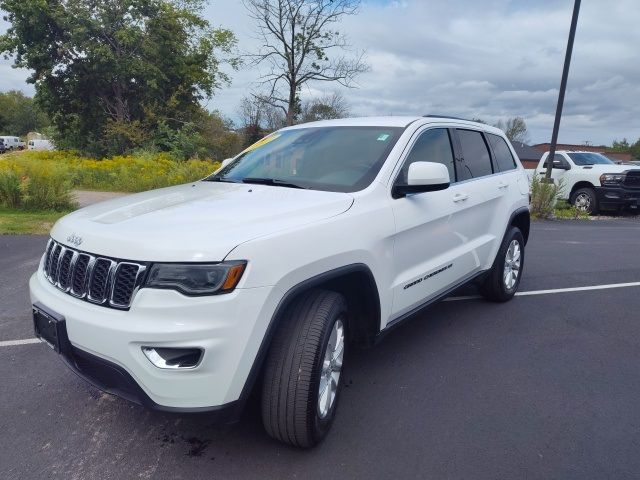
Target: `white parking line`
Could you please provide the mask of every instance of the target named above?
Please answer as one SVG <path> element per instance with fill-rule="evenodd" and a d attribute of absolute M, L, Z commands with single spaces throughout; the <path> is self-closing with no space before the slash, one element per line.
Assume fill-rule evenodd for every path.
<path fill-rule="evenodd" d="M 4 341 L 0 341 L 0 347 L 12 346 L 23 345 L 41 343 L 40 339 L 34 338 L 27 338 L 29 339 L 14 340 Z"/>
<path fill-rule="evenodd" d="M 640 286 L 640 282 L 628 282 L 626 283 L 610 284 L 576 287 L 553 289 L 518 292 L 517 291 L 516 296 L 526 296 L 541 295 L 561 293 L 575 292 L 599 290 L 634 287 Z M 477 299 L 483 298 L 479 295 L 451 297 L 445 299 L 444 301 L 457 301 Z"/>
<path fill-rule="evenodd" d="M 517 292 L 515 296 L 526 296 L 541 295 L 561 293 L 576 292 L 621 288 L 636 287 L 640 287 L 640 282 L 630 282 L 626 283 L 610 284 L 566 288 Z M 0 341 L 0 347 L 14 346 L 41 343 L 40 339 L 34 338 L 30 338 L 28 339 L 6 341 Z M 470 296 L 465 296 L 451 297 L 444 299 L 445 302 L 471 300 L 483 298 L 479 295 L 472 295 Z"/>

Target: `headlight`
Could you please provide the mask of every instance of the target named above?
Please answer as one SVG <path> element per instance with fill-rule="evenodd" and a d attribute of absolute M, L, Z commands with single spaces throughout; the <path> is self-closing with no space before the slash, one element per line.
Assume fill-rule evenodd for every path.
<path fill-rule="evenodd" d="M 625 180 L 625 174 L 604 174 L 600 176 L 600 181 L 601 185 L 617 185 L 621 183 Z"/>
<path fill-rule="evenodd" d="M 145 285 L 150 288 L 173 289 L 189 296 L 199 296 L 230 292 L 237 286 L 246 266 L 246 261 L 233 261 L 213 264 L 168 264 L 158 263 L 151 266 Z"/>

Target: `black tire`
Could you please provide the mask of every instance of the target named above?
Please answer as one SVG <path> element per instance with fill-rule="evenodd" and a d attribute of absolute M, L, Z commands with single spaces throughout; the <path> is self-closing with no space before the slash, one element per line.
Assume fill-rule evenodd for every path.
<path fill-rule="evenodd" d="M 346 348 L 347 330 L 347 306 L 343 296 L 335 292 L 317 289 L 304 293 L 287 308 L 278 331 L 274 338 L 268 355 L 264 373 L 262 395 L 262 414 L 264 426 L 268 434 L 275 439 L 298 447 L 309 448 L 320 442 L 329 430 L 334 419 L 342 382 L 339 375 L 337 382 L 334 399 L 322 417 L 320 413 L 319 392 L 321 379 L 329 378 L 322 374 L 333 370 L 323 370 L 323 364 L 334 325 L 342 325 L 343 351 L 341 365 L 343 365 Z"/>
<path fill-rule="evenodd" d="M 575 206 L 577 208 L 587 212 L 591 214 L 598 214 L 599 208 L 596 193 L 594 189 L 589 187 L 585 187 L 578 189 L 572 193 L 570 200 L 571 205 Z M 586 206 L 582 200 L 585 200 L 589 203 Z M 576 203 L 580 203 L 579 205 Z"/>
<path fill-rule="evenodd" d="M 524 264 L 525 254 L 525 244 L 523 236 L 520 230 L 516 227 L 511 227 L 505 236 L 503 240 L 493 265 L 486 278 L 480 286 L 480 291 L 483 296 L 489 300 L 497 302 L 505 302 L 513 298 L 518 288 L 522 275 Z M 517 242 L 520 253 L 520 261 L 515 280 L 512 286 L 508 288 L 505 278 L 505 266 L 507 254 L 512 242 Z"/>

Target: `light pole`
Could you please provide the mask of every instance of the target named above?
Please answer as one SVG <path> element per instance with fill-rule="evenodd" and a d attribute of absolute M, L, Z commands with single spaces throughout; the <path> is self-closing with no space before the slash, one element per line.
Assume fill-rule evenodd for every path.
<path fill-rule="evenodd" d="M 547 158 L 546 182 L 550 182 L 553 165 L 553 160 L 555 155 L 560 123 L 563 107 L 566 88 L 573 47 L 578 18 L 581 0 L 575 0 L 572 19 L 570 29 L 565 58 L 563 71 L 559 93 L 553 130 L 549 154 Z"/>

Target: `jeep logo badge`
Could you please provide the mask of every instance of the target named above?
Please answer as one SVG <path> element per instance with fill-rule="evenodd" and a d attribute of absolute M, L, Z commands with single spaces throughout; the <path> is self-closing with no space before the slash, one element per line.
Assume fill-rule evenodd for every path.
<path fill-rule="evenodd" d="M 76 235 L 74 234 L 76 233 L 72 234 L 67 237 L 67 241 L 77 247 L 81 245 L 83 241 L 82 237 Z"/>

